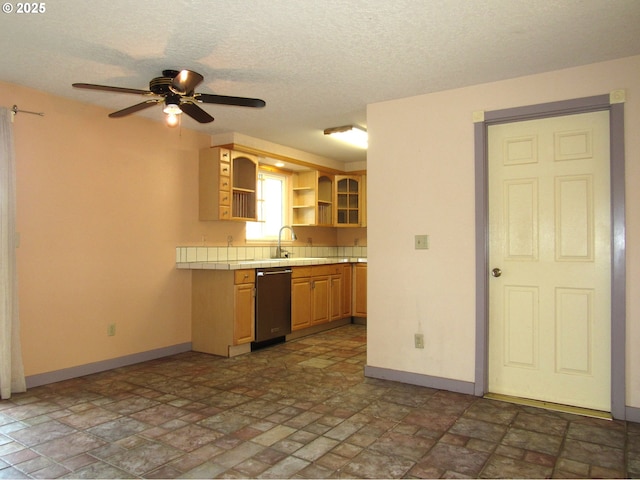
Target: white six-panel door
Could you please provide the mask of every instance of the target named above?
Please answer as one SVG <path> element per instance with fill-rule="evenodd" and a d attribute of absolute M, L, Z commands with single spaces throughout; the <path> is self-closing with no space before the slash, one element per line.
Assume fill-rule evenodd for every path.
<path fill-rule="evenodd" d="M 606 411 L 610 411 L 611 392 L 610 387 L 610 197 L 609 174 L 609 112 L 603 111 L 490 126 L 488 130 L 490 251 L 489 352 L 488 388 L 490 392 Z"/>

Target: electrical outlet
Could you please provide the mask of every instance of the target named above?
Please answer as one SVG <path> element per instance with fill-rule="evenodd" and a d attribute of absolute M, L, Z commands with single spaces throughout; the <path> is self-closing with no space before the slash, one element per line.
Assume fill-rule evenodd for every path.
<path fill-rule="evenodd" d="M 114 323 L 112 323 L 108 325 L 107 330 L 107 335 L 110 336 L 115 336 L 116 332 L 116 324 Z"/>
<path fill-rule="evenodd" d="M 429 240 L 428 235 L 415 235 L 415 249 L 428 249 L 429 247 Z"/>
<path fill-rule="evenodd" d="M 424 349 L 424 335 L 421 333 L 415 333 L 414 338 L 415 348 L 420 349 Z"/>

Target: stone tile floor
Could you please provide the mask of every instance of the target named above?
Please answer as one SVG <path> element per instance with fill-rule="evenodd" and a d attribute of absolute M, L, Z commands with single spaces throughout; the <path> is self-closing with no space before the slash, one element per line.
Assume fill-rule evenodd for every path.
<path fill-rule="evenodd" d="M 602 420 L 520 406 L 482 398 L 362 377 L 366 353 L 366 326 L 350 325 L 231 359 L 191 352 L 36 388 L 0 402 L 0 478 L 466 478 L 531 478 L 640 477 L 640 424 Z"/>

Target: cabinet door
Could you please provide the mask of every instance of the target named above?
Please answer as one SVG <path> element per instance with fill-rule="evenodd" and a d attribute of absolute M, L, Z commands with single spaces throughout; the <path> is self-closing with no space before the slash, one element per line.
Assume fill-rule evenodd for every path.
<path fill-rule="evenodd" d="M 336 176 L 336 202 L 335 200 L 336 215 L 335 222 L 336 226 L 360 226 L 361 222 L 360 215 L 360 176 Z"/>
<path fill-rule="evenodd" d="M 292 330 L 293 331 L 309 327 L 311 319 L 311 281 L 309 277 L 302 278 L 292 278 L 292 290 L 291 294 L 292 300 L 291 312 Z"/>
<path fill-rule="evenodd" d="M 255 337 L 254 328 L 255 330 L 254 313 L 255 309 L 254 304 L 254 284 L 242 284 L 235 286 L 234 293 L 235 297 L 234 302 L 234 345 L 244 344 L 253 341 Z"/>
<path fill-rule="evenodd" d="M 342 318 L 342 275 L 340 274 L 338 275 L 332 275 L 330 278 L 330 320 L 333 321 Z"/>
<path fill-rule="evenodd" d="M 352 264 L 349 263 L 342 266 L 342 297 L 341 301 L 342 305 L 341 317 L 344 318 L 351 317 L 352 313 Z"/>
<path fill-rule="evenodd" d="M 367 263 L 357 263 L 354 268 L 355 297 L 354 300 L 354 310 L 353 315 L 360 317 L 367 317 Z"/>
<path fill-rule="evenodd" d="M 318 276 L 316 277 L 312 277 L 312 309 L 311 324 L 313 325 L 325 323 L 329 322 L 330 318 L 330 276 Z"/>

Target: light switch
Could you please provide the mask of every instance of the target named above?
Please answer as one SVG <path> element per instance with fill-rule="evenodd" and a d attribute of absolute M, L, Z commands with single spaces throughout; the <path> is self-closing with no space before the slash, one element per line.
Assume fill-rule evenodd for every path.
<path fill-rule="evenodd" d="M 429 240 L 428 235 L 415 235 L 415 249 L 428 249 L 429 247 Z"/>

